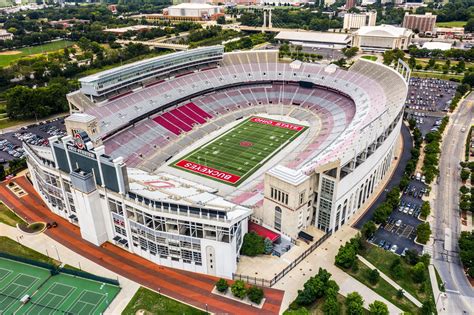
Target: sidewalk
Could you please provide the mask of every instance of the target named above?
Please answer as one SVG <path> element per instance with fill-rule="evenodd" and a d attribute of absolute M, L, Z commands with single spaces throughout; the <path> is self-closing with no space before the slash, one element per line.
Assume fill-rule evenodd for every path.
<path fill-rule="evenodd" d="M 371 269 L 377 269 L 379 272 L 381 277 L 385 280 L 391 285 L 398 290 L 402 289 L 404 292 L 404 296 L 406 297 L 418 307 L 421 308 L 423 304 L 419 301 L 413 296 L 394 281 L 389 277 L 379 270 L 373 265 L 363 257 L 359 255 L 356 256 L 366 265 Z"/>
<path fill-rule="evenodd" d="M 43 233 L 36 235 L 29 235 L 22 232 L 16 228 L 0 223 L 0 235 L 9 237 L 15 241 L 20 241 L 21 244 L 37 251 L 52 258 L 87 272 L 97 275 L 118 280 L 122 289 L 107 309 L 104 314 L 120 314 L 124 309 L 130 300 L 139 288 L 139 284 L 121 276 L 89 260 L 78 254 L 52 239 Z"/>
<path fill-rule="evenodd" d="M 436 304 L 436 309 L 439 314 L 446 314 L 445 309 L 446 311 L 446 306 L 445 304 L 447 296 L 442 292 L 439 290 L 438 283 L 436 278 L 436 274 L 435 269 L 433 263 L 428 266 L 430 281 L 432 287 L 433 295 L 435 299 L 434 303 Z"/>

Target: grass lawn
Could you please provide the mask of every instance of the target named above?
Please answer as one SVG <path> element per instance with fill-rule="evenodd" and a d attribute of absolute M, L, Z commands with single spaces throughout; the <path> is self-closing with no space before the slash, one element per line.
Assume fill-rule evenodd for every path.
<path fill-rule="evenodd" d="M 0 236 L 0 252 L 4 252 L 13 255 L 27 258 L 38 261 L 56 265 L 59 265 L 59 262 L 28 247 L 24 246 L 9 238 L 4 236 Z"/>
<path fill-rule="evenodd" d="M 206 314 L 206 312 L 199 310 L 187 305 L 166 297 L 162 295 L 143 287 L 140 287 L 127 306 L 122 313 L 122 315 L 135 315 L 140 310 L 145 310 L 147 314 L 156 314 L 179 315 L 183 315 Z"/>
<path fill-rule="evenodd" d="M 17 223 L 22 224 L 20 223 L 25 223 L 25 222 L 2 203 L 0 201 L 0 222 L 4 223 L 11 226 L 15 227 Z"/>
<path fill-rule="evenodd" d="M 467 22 L 465 21 L 452 21 L 448 22 L 437 22 L 436 25 L 438 27 L 463 27 L 465 26 Z"/>
<path fill-rule="evenodd" d="M 372 285 L 368 280 L 371 269 L 364 264 L 358 260 L 358 264 L 359 268 L 357 272 L 355 272 L 352 270 L 348 270 L 342 269 L 359 281 L 389 301 L 402 310 L 406 312 L 410 312 L 412 314 L 416 314 L 418 309 L 412 302 L 405 297 L 401 298 L 398 298 L 397 295 L 398 290 L 392 286 L 386 281 L 380 277 L 379 281 L 376 285 Z"/>
<path fill-rule="evenodd" d="M 443 282 L 440 276 L 438 271 L 437 271 L 436 267 L 434 267 L 436 278 L 439 290 L 444 292 L 445 290 L 445 288 L 443 286 Z"/>
<path fill-rule="evenodd" d="M 17 50 L 21 53 L 8 55 L 6 54 L 0 54 L 0 67 L 4 67 L 21 58 L 33 55 L 51 52 L 56 51 L 63 48 L 72 46 L 75 42 L 64 40 L 60 40 L 41 45 L 22 48 Z"/>
<path fill-rule="evenodd" d="M 369 55 L 365 55 L 360 57 L 363 59 L 368 59 L 366 60 L 376 61 L 377 59 L 377 57 L 375 56 Z"/>
<path fill-rule="evenodd" d="M 199 148 L 182 158 L 172 163 L 173 167 L 231 185 L 236 186 L 240 184 L 257 170 L 269 159 L 300 135 L 308 127 L 254 116 L 247 119 L 222 135 Z"/>
<path fill-rule="evenodd" d="M 412 71 L 411 74 L 413 77 L 428 78 L 435 78 L 444 80 L 448 80 L 454 78 L 460 80 L 464 79 L 463 78 L 463 75 L 449 74 L 438 73 L 432 72 L 421 72 L 414 70 L 416 71 Z"/>
<path fill-rule="evenodd" d="M 391 275 L 390 267 L 392 263 L 399 256 L 375 246 L 369 246 L 366 251 L 360 254 L 381 271 L 390 277 L 404 289 L 411 294 L 421 302 L 423 302 L 433 295 L 429 277 L 428 267 L 425 271 L 426 292 L 420 292 L 420 288 L 422 288 L 422 284 L 415 283 L 411 275 L 411 266 L 402 259 L 401 260 L 402 274 L 404 275 L 399 279 L 394 279 Z"/>

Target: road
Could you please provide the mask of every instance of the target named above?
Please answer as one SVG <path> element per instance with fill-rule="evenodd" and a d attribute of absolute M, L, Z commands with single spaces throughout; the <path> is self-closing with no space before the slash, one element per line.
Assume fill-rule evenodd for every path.
<path fill-rule="evenodd" d="M 443 314 L 474 314 L 474 292 L 465 275 L 460 263 L 457 244 L 460 232 L 459 189 L 461 187 L 459 163 L 464 156 L 466 132 L 460 131 L 463 127 L 468 130 L 473 117 L 474 93 L 471 93 L 451 116 L 441 148 L 439 182 L 436 188 L 434 206 L 435 223 L 431 226 L 434 231 L 433 260 L 436 267 L 445 285 L 447 297 L 434 298 L 439 301 L 438 306 Z M 445 236 L 445 228 L 450 228 L 452 232 L 450 236 Z M 452 251 L 444 251 L 451 246 Z M 445 245 L 445 240 L 451 243 Z M 443 304 L 446 310 L 442 310 Z"/>

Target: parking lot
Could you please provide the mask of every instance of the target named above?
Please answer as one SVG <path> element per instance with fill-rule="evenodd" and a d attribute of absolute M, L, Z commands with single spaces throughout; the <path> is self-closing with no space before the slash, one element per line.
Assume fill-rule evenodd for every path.
<path fill-rule="evenodd" d="M 41 146 L 45 146 L 49 144 L 47 139 L 52 136 L 57 135 L 61 136 L 65 134 L 64 119 L 57 119 L 47 122 L 42 122 L 25 127 L 22 128 L 16 131 L 3 134 L 0 134 L 0 163 L 5 164 L 14 159 L 18 159 L 24 157 L 24 152 L 22 146 L 22 141 L 23 141 L 32 145 Z"/>
<path fill-rule="evenodd" d="M 417 125 L 423 135 L 425 135 L 431 131 L 436 131 L 441 122 L 441 120 L 449 109 L 450 103 L 455 94 L 458 83 L 444 80 L 429 78 L 411 78 L 410 81 L 409 90 L 405 105 L 406 107 L 405 111 L 408 118 L 416 119 Z"/>
<path fill-rule="evenodd" d="M 426 192 L 427 186 L 420 180 L 415 178 L 410 181 L 410 185 L 406 188 L 401 197 L 399 206 L 392 213 L 389 217 L 386 224 L 380 227 L 370 241 L 374 244 L 402 256 L 405 249 L 413 249 L 421 253 L 424 248 L 420 245 L 416 244 L 414 241 L 416 237 L 416 228 L 422 221 L 418 219 L 421 210 L 421 206 L 423 202 L 422 197 Z"/>

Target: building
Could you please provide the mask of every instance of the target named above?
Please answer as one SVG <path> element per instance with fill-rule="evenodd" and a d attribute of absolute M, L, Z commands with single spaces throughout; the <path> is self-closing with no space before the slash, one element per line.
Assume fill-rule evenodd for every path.
<path fill-rule="evenodd" d="M 352 46 L 360 48 L 361 50 L 372 51 L 383 51 L 393 49 L 407 50 L 413 36 L 413 32 L 407 28 L 397 27 L 390 25 L 380 25 L 378 26 L 364 26 L 352 34 Z"/>
<path fill-rule="evenodd" d="M 444 42 L 425 42 L 422 47 L 423 49 L 434 50 L 441 50 L 443 51 L 448 50 L 452 48 L 452 43 Z"/>
<path fill-rule="evenodd" d="M 372 5 L 376 3 L 378 1 L 374 0 L 362 0 L 361 5 L 362 6 Z"/>
<path fill-rule="evenodd" d="M 410 14 L 406 12 L 403 20 L 402 27 L 410 29 L 415 32 L 417 31 L 421 33 L 432 33 L 434 32 L 436 20 L 437 16 L 430 13 L 425 13 L 424 15 L 416 14 Z"/>
<path fill-rule="evenodd" d="M 435 30 L 436 35 L 445 36 L 448 38 L 461 38 L 465 36 L 464 28 L 462 27 L 436 27 Z"/>
<path fill-rule="evenodd" d="M 156 26 L 150 25 L 132 25 L 134 26 L 130 26 L 118 28 L 114 28 L 104 29 L 103 32 L 116 34 L 117 35 L 122 35 L 126 33 L 127 32 L 143 32 L 151 29 L 156 28 Z"/>
<path fill-rule="evenodd" d="M 297 45 L 301 45 L 307 47 L 323 48 L 340 49 L 350 46 L 350 35 L 342 33 L 319 32 L 307 31 L 283 31 L 279 32 L 275 39 L 282 41 L 288 41 L 292 44 Z"/>
<path fill-rule="evenodd" d="M 272 239 L 296 240 L 309 226 L 330 233 L 335 232 L 363 207 L 387 175 L 400 134 L 403 108 L 408 88 L 409 69 L 403 62 L 395 69 L 367 60 L 359 59 L 347 70 L 332 65 L 298 62 L 279 62 L 278 50 L 267 50 L 224 53 L 222 45 L 173 53 L 115 68 L 80 79 L 81 89 L 67 96 L 72 113 L 65 121 L 67 136 L 50 138 L 46 147 L 23 144 L 33 185 L 52 212 L 78 226 L 82 237 L 97 246 L 109 242 L 160 265 L 229 278 L 236 270 L 242 241 L 251 220 L 272 232 Z M 301 138 L 283 141 L 268 135 L 268 146 L 258 151 L 274 150 L 275 154 L 257 163 L 257 169 L 242 177 L 220 169 L 210 161 L 190 160 L 187 154 L 223 138 L 223 133 L 244 121 L 275 127 L 280 135 L 296 130 Z M 251 138 L 239 143 L 242 148 L 252 148 Z M 225 141 L 208 153 L 215 156 Z M 241 165 L 247 165 L 255 156 L 243 159 Z"/>
<path fill-rule="evenodd" d="M 0 40 L 4 41 L 7 40 L 12 40 L 14 36 L 13 34 L 3 29 L 0 29 Z"/>
<path fill-rule="evenodd" d="M 171 6 L 163 10 L 163 14 L 164 18 L 172 20 L 192 20 L 196 21 L 205 20 L 216 20 L 220 16 L 224 15 L 223 9 L 219 6 L 206 4 L 196 3 L 183 3 Z"/>
<path fill-rule="evenodd" d="M 65 29 L 72 27 L 75 25 L 80 24 L 87 24 L 91 22 L 88 20 L 77 19 L 73 18 L 74 19 L 69 19 L 53 21 L 49 21 L 48 23 L 52 26 L 56 28 Z"/>
<path fill-rule="evenodd" d="M 375 11 L 369 11 L 371 12 L 357 13 L 345 13 L 343 19 L 344 17 L 343 24 L 343 29 L 348 30 L 356 30 L 362 27 L 363 26 L 375 26 L 376 22 L 377 12 Z"/>
<path fill-rule="evenodd" d="M 357 2 L 356 0 L 346 0 L 345 9 L 348 10 L 356 6 Z"/>

